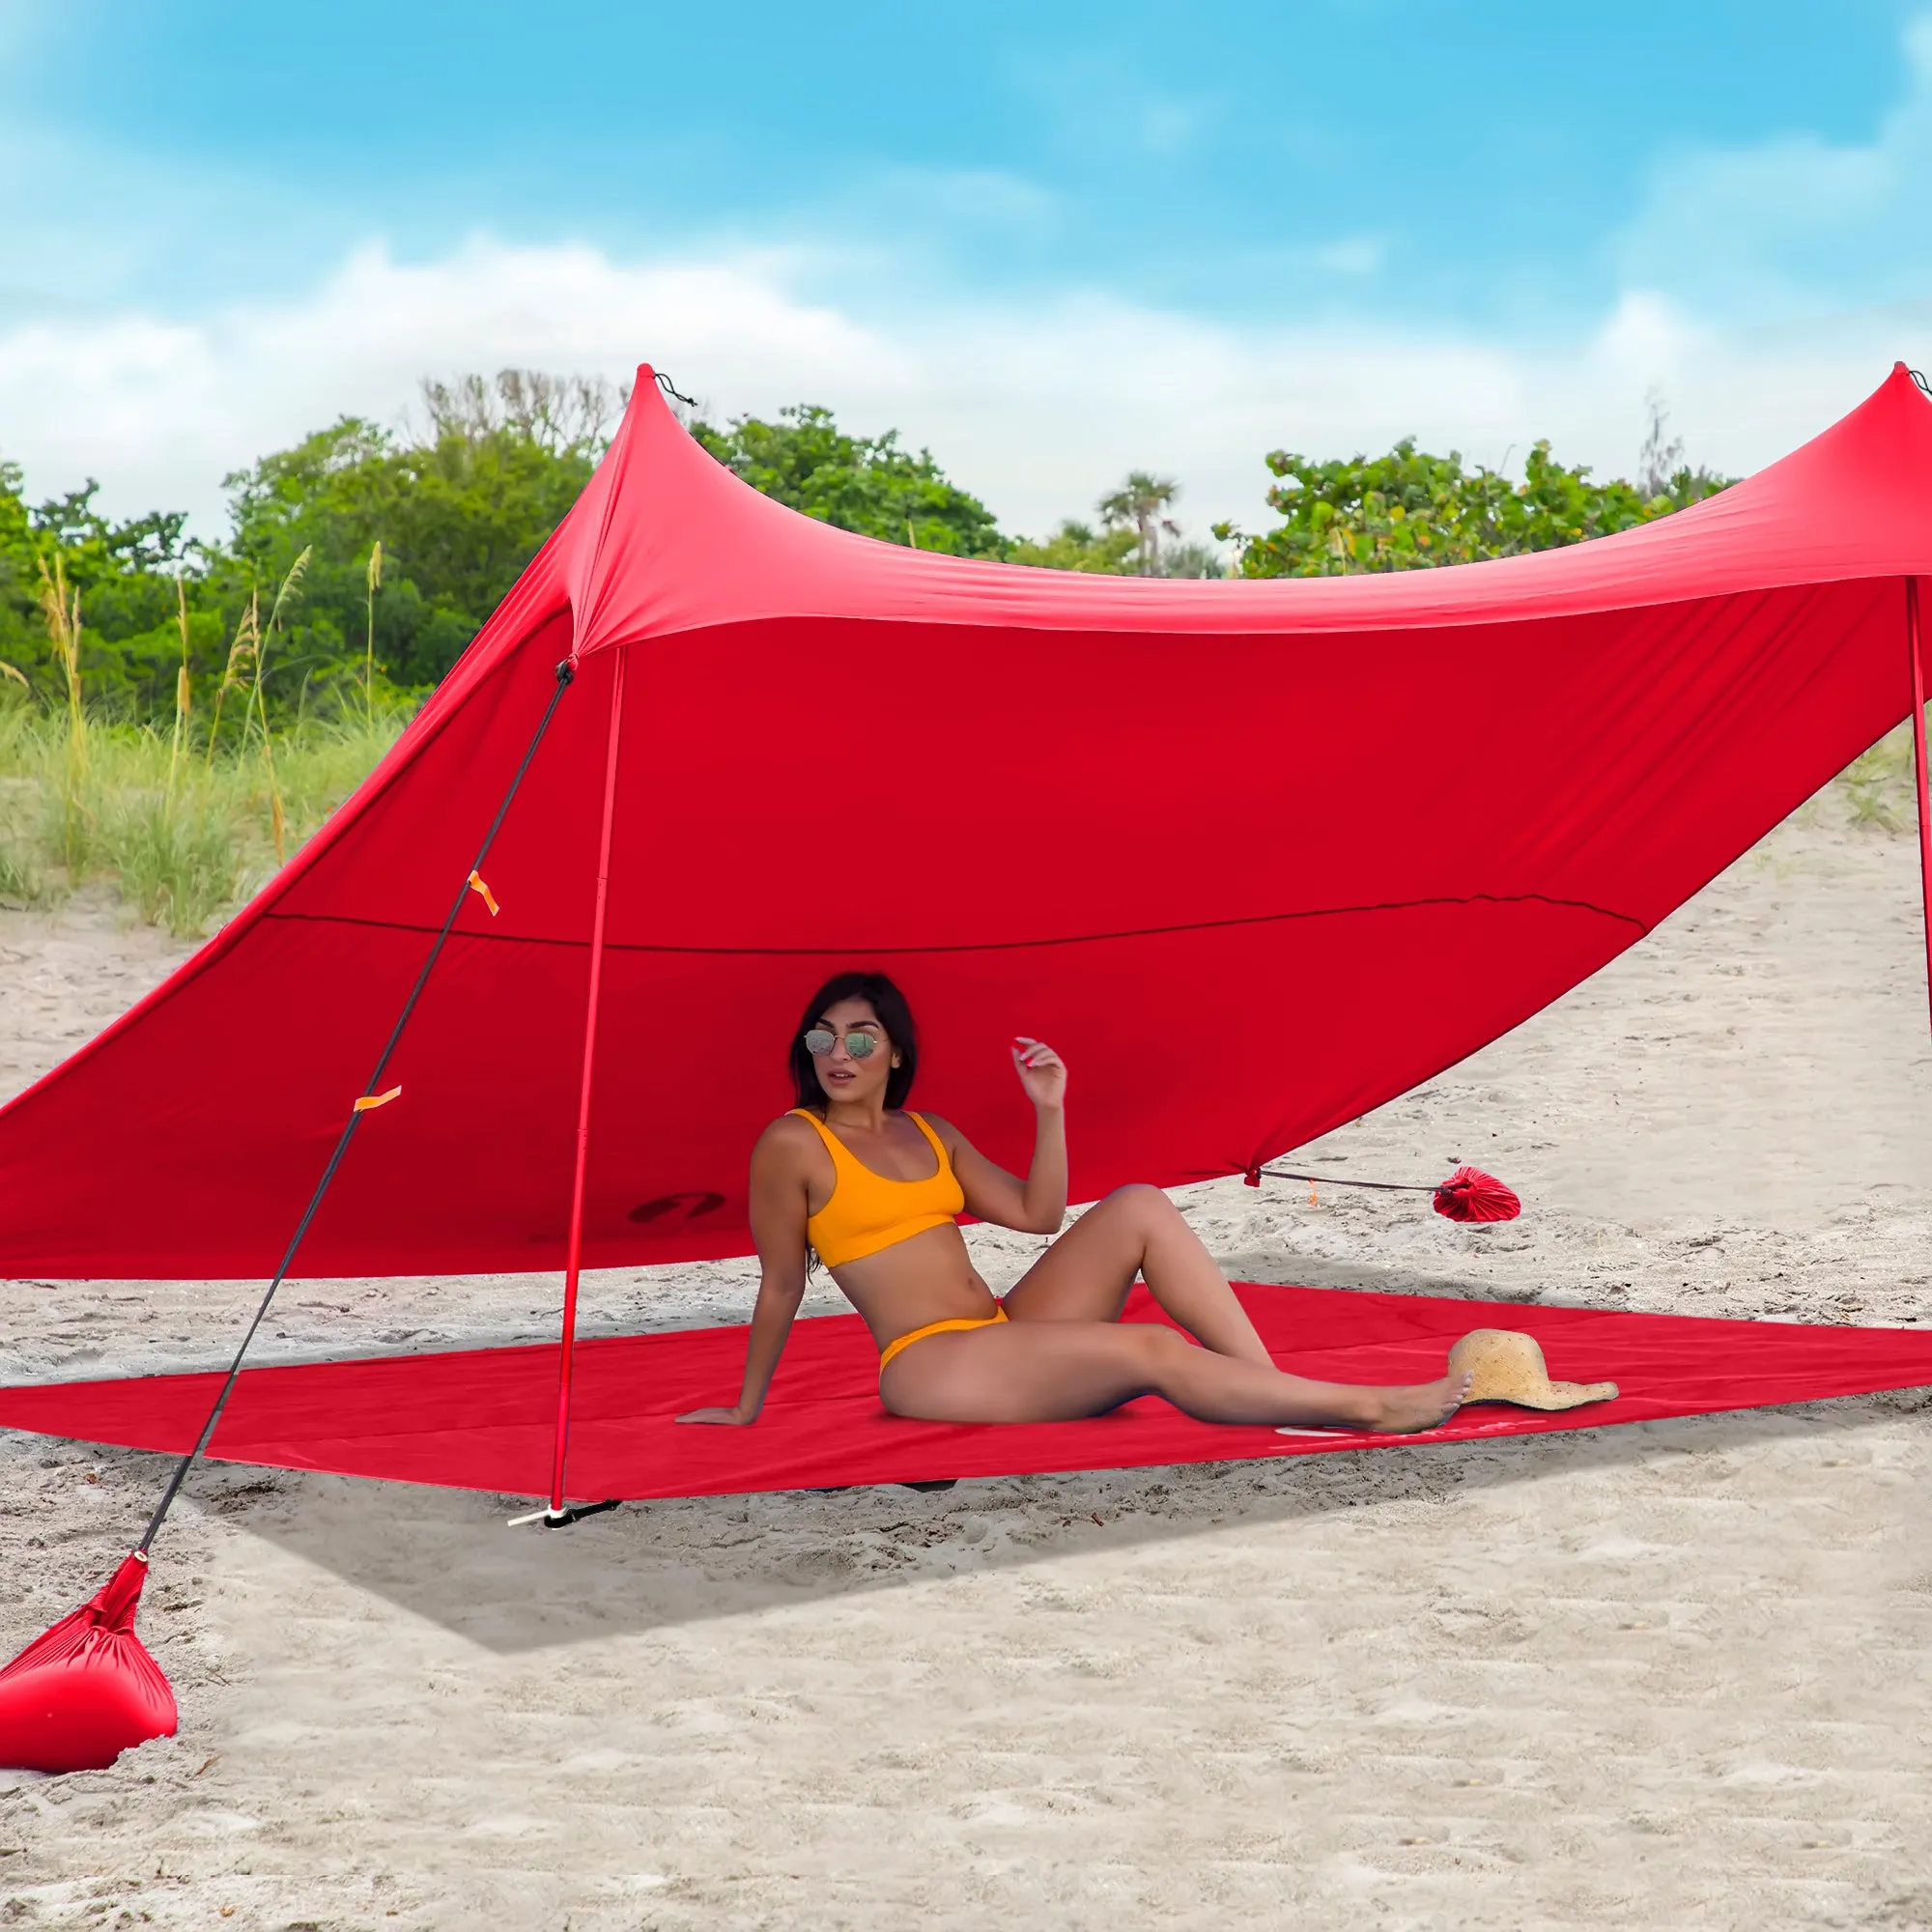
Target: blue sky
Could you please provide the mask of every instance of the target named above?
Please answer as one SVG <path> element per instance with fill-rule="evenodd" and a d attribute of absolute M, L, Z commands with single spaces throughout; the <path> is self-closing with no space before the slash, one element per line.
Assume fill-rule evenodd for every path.
<path fill-rule="evenodd" d="M 49 490 L 95 472 L 127 508 L 170 501 L 218 522 L 221 470 L 346 410 L 396 417 L 418 377 L 510 361 L 617 374 L 649 355 L 724 413 L 810 396 L 874 429 L 895 422 L 1022 527 L 1083 509 L 1130 462 L 1180 473 L 1186 512 L 1259 520 L 1264 449 L 1375 447 L 1408 430 L 1498 462 L 1541 434 L 1603 468 L 1629 467 L 1655 389 L 1699 456 L 1747 469 L 1799 440 L 1874 384 L 1893 355 L 1932 355 L 1932 14 L 1884 0 L 1695 6 L 1582 19 L 1582 10 L 1321 0 L 1287 6 L 1112 5 L 985 10 L 723 8 L 336 5 L 324 14 L 226 4 L 0 0 L 0 158 L 13 182 L 0 278 L 0 447 Z"/>

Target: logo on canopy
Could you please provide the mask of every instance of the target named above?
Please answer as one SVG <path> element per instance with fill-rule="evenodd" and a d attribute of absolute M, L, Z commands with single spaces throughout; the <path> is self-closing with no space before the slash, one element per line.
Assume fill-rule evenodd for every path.
<path fill-rule="evenodd" d="M 709 1190 L 694 1190 L 664 1195 L 640 1204 L 631 1209 L 627 1218 L 633 1224 L 648 1224 L 668 1219 L 679 1225 L 690 1222 L 724 1208 L 726 1198 L 723 1193 Z"/>

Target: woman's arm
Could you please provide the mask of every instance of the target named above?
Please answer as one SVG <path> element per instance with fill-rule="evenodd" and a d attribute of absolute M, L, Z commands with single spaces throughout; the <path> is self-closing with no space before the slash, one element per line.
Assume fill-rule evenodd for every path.
<path fill-rule="evenodd" d="M 1067 1191 L 1067 1167 L 1064 1107 L 1067 1071 L 1057 1054 L 1042 1042 L 1022 1037 L 1012 1047 L 1015 1068 L 1036 1109 L 1036 1140 L 1032 1163 L 1024 1182 L 982 1155 L 957 1129 L 943 1122 L 939 1123 L 971 1213 L 982 1220 L 1027 1233 L 1057 1234 L 1065 1218 Z"/>
<path fill-rule="evenodd" d="M 730 1407 L 705 1407 L 679 1415 L 676 1421 L 744 1426 L 753 1422 L 760 1411 L 806 1289 L 808 1190 L 804 1155 L 796 1122 L 781 1121 L 766 1130 L 753 1151 L 751 1174 L 750 1220 L 760 1263 L 760 1281 L 749 1334 L 745 1373 L 739 1401 Z"/>

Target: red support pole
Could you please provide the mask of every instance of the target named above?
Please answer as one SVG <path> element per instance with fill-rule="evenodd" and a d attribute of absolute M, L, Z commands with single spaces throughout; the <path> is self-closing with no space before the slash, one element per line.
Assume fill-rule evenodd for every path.
<path fill-rule="evenodd" d="M 1912 576 L 1906 581 L 1908 628 L 1910 651 L 1914 739 L 1914 764 L 1921 868 L 1921 900 L 1924 918 L 1928 977 L 1928 1002 L 1932 1002 L 1932 795 L 1928 795 L 1928 781 L 1924 676 L 1920 646 L 1918 580 Z"/>
<path fill-rule="evenodd" d="M 589 965 L 588 993 L 582 1067 L 573 1185 L 567 1247 L 556 1420 L 549 1514 L 554 1517 L 562 1513 L 569 1423 L 596 1042 L 600 1004 L 627 652 L 621 645 L 615 651 Z"/>

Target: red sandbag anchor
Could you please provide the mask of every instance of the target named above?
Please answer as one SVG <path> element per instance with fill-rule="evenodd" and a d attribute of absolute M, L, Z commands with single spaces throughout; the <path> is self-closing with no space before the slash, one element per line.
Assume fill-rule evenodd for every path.
<path fill-rule="evenodd" d="M 1452 1176 L 1434 1190 L 1435 1211 L 1458 1222 L 1490 1223 L 1513 1219 L 1520 1213 L 1520 1198 L 1504 1183 L 1482 1171 L 1465 1165 L 1458 1168 Z"/>
<path fill-rule="evenodd" d="M 147 1557 L 138 1551 L 128 1555 L 108 1583 L 86 1604 L 57 1623 L 0 1670 L 0 1767 L 55 1774 L 110 1767 L 122 1752 L 155 1738 L 174 1735 L 178 1724 L 177 1703 L 167 1679 L 133 1632 L 133 1622 L 147 1572 Z"/>

